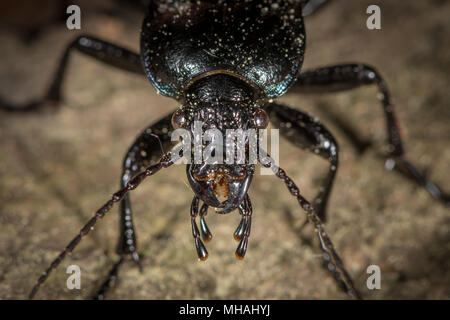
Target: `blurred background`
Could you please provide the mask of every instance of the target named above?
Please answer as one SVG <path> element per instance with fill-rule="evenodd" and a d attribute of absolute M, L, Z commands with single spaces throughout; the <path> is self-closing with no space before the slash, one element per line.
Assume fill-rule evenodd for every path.
<path fill-rule="evenodd" d="M 59 110 L 25 114 L 0 113 L 0 299 L 24 299 L 37 278 L 99 207 L 118 188 L 123 156 L 141 129 L 177 108 L 177 102 L 156 94 L 148 79 L 116 70 L 75 52 L 72 57 L 63 90 L 64 100 Z M 193 194 L 187 185 L 184 168 L 180 166 L 165 170 L 150 179 L 132 194 L 134 217 L 144 269 L 143 274 L 131 263 L 124 265 L 108 299 L 346 299 L 322 264 L 310 226 L 298 233 L 305 216 L 281 182 L 270 176 L 256 176 L 250 190 L 254 211 L 252 229 L 247 255 L 243 261 L 235 260 L 234 253 L 237 244 L 231 235 L 239 222 L 237 211 L 223 217 L 210 212 L 207 220 L 214 237 L 207 245 L 210 256 L 206 262 L 198 262 L 190 229 L 189 208 Z M 280 101 L 316 115 L 335 135 L 340 145 L 340 166 L 329 205 L 328 233 L 361 293 L 368 299 L 450 299 L 450 225 L 448 208 L 435 201 L 423 190 L 397 174 L 384 169 L 385 124 L 374 86 L 342 93 L 325 95 L 285 95 Z M 381 30 L 368 30 L 366 9 L 373 0 L 334 1 L 306 20 L 307 48 L 304 69 L 343 62 L 362 62 L 375 66 L 387 80 L 401 122 L 408 158 L 444 189 L 449 191 L 450 136 L 449 127 L 450 73 L 450 1 L 376 1 L 381 9 Z M 41 96 L 47 87 L 65 46 L 80 33 L 87 33 L 138 51 L 140 25 L 144 15 L 133 2 L 119 1 L 1 0 L 0 5 L 0 96 L 9 102 L 22 103 Z M 114 252 L 118 235 L 118 208 L 110 213 L 49 278 L 36 297 L 40 299 L 86 299 L 97 289 L 118 257 Z M 280 153 L 281 165 L 291 175 L 307 198 L 312 199 L 329 165 L 325 160 L 294 148 L 282 139 Z M 81 9 L 81 31 L 71 31 L 66 28 L 66 6 L 77 3 Z M 73 263 L 81 267 L 81 290 L 67 290 L 65 269 Z M 366 288 L 366 268 L 373 263 L 381 267 L 381 289 L 371 291 Z"/>

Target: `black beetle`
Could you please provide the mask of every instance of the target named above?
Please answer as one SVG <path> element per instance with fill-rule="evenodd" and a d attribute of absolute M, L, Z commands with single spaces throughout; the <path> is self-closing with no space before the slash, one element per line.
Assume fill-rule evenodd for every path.
<path fill-rule="evenodd" d="M 30 295 L 31 299 L 49 275 L 91 229 L 116 203 L 120 201 L 121 223 L 119 249 L 121 257 L 98 293 L 96 298 L 103 298 L 125 257 L 130 256 L 139 266 L 139 256 L 136 251 L 136 240 L 128 191 L 134 189 L 147 177 L 173 164 L 169 153 L 161 154 L 161 149 L 168 150 L 173 146 L 170 136 L 173 129 L 184 128 L 193 131 L 194 121 L 203 121 L 204 130 L 214 128 L 223 132 L 228 129 L 264 129 L 270 120 L 288 140 L 329 160 L 330 167 L 319 194 L 309 203 L 283 169 L 279 168 L 270 157 L 262 164 L 271 169 L 285 184 L 307 214 L 309 220 L 317 230 L 322 248 L 336 278 L 343 283 L 351 296 L 360 297 L 323 228 L 321 221 L 326 219 L 326 206 L 338 165 L 338 146 L 330 132 L 312 117 L 298 110 L 273 102 L 291 87 L 299 92 L 346 90 L 360 86 L 374 84 L 378 86 L 382 106 L 386 116 L 389 146 L 388 165 L 423 186 L 434 197 L 448 204 L 450 198 L 428 180 L 406 159 L 394 110 L 386 84 L 374 68 L 361 64 L 337 65 L 301 72 L 306 40 L 302 10 L 307 1 L 156 1 L 151 3 L 142 26 L 140 55 L 112 44 L 87 35 L 79 37 L 68 46 L 62 58 L 53 83 L 43 99 L 19 106 L 0 101 L 3 109 L 10 111 L 33 111 L 48 103 L 57 103 L 60 99 L 60 90 L 70 52 L 74 49 L 120 69 L 146 75 L 159 92 L 180 102 L 181 108 L 150 126 L 137 138 L 125 157 L 121 182 L 122 186 L 96 213 L 38 280 Z M 251 223 L 252 207 L 247 191 L 255 171 L 254 164 L 247 163 L 229 166 L 218 164 L 208 165 L 203 163 L 187 165 L 187 177 L 195 194 L 191 207 L 192 230 L 198 255 L 201 260 L 206 259 L 208 254 L 203 242 L 212 239 L 204 217 L 209 207 L 219 208 L 219 213 L 226 213 L 239 209 L 242 218 L 234 237 L 240 242 L 235 255 L 242 259 L 246 252 Z M 200 215 L 200 230 L 195 221 Z"/>

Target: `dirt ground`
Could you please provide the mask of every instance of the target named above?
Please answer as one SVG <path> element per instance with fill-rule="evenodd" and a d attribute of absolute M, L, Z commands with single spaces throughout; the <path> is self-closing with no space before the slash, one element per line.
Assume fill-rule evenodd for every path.
<path fill-rule="evenodd" d="M 177 102 L 157 94 L 146 78 L 116 70 L 74 53 L 64 90 L 65 100 L 58 111 L 23 115 L 0 112 L 0 299 L 24 299 L 39 275 L 118 186 L 122 159 L 127 148 L 142 129 L 177 107 Z M 322 268 L 318 250 L 309 244 L 310 229 L 299 235 L 297 226 L 303 222 L 303 213 L 280 181 L 270 176 L 256 176 L 249 192 L 253 202 L 254 216 L 247 257 L 241 262 L 234 258 L 236 244 L 231 236 L 240 219 L 237 212 L 222 216 L 210 212 L 207 220 L 214 237 L 207 245 L 210 256 L 206 262 L 197 261 L 189 222 L 189 208 L 193 193 L 188 187 L 183 167 L 178 166 L 158 173 L 132 194 L 138 238 L 144 269 L 143 274 L 131 263 L 125 265 L 108 299 L 346 299 L 327 271 Z M 340 167 L 330 203 L 327 230 L 358 288 L 366 299 L 450 299 L 450 227 L 449 210 L 400 175 L 384 170 L 385 123 L 374 86 L 343 93 L 324 95 L 285 95 L 281 101 L 314 114 L 335 134 L 340 145 Z M 449 190 L 450 137 L 449 126 L 450 76 L 450 1 L 378 1 L 382 11 L 382 30 L 367 30 L 365 9 L 374 1 L 346 0 L 345 5 L 335 0 L 317 14 L 306 19 L 308 39 L 304 69 L 343 62 L 363 62 L 376 66 L 388 82 L 402 125 L 407 153 L 410 159 L 445 190 Z M 10 28 L 0 30 L 0 94 L 12 102 L 24 102 L 41 95 L 46 87 L 65 45 L 80 32 L 91 34 L 137 50 L 141 15 L 127 8 L 120 10 L 104 1 L 97 7 L 86 1 L 82 5 L 82 31 L 69 31 L 61 24 L 48 24 L 33 42 L 27 42 Z M 36 297 L 40 299 L 86 299 L 96 290 L 117 258 L 115 248 L 118 235 L 118 208 L 110 213 L 49 278 Z M 307 198 L 313 197 L 328 166 L 327 162 L 311 154 L 298 150 L 281 140 L 281 165 L 292 176 Z M 68 290 L 66 268 L 72 264 L 80 265 L 82 274 L 80 290 Z M 381 267 L 381 290 L 368 290 L 366 267 L 373 264 Z M 342 123 L 362 141 L 372 146 L 360 154 L 337 123 Z"/>

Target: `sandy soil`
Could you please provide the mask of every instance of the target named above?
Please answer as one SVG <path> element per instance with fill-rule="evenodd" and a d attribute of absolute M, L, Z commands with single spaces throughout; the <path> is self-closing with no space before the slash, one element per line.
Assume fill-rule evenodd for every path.
<path fill-rule="evenodd" d="M 65 100 L 59 111 L 24 115 L 0 113 L 0 299 L 24 299 L 38 276 L 97 209 L 118 187 L 122 158 L 129 145 L 143 128 L 176 108 L 176 102 L 157 94 L 145 78 L 117 71 L 76 53 L 73 57 L 64 87 Z M 144 272 L 140 273 L 131 263 L 124 266 L 109 299 L 189 299 L 194 298 L 235 299 L 331 299 L 346 298 L 323 267 L 314 246 L 309 245 L 310 229 L 299 236 L 297 226 L 303 222 L 303 214 L 279 180 L 269 176 L 256 176 L 250 191 L 255 211 L 247 258 L 240 262 L 233 257 L 236 244 L 231 235 L 240 220 L 236 212 L 222 217 L 210 212 L 207 220 L 215 238 L 207 245 L 210 255 L 208 261 L 198 263 L 190 230 L 189 211 L 192 192 L 187 186 L 183 167 L 175 167 L 154 176 L 132 195 Z M 360 291 L 367 299 L 450 299 L 450 248 L 449 211 L 425 192 L 397 174 L 384 170 L 384 120 L 373 86 L 344 93 L 325 95 L 286 95 L 281 101 L 315 114 L 336 136 L 340 144 L 341 163 L 330 204 L 327 230 Z M 364 62 L 376 66 L 388 81 L 401 120 L 408 156 L 434 181 L 449 191 L 450 136 L 449 132 L 450 68 L 450 3 L 443 1 L 378 1 L 382 10 L 382 31 L 367 30 L 365 9 L 373 1 L 347 0 L 344 7 L 338 0 L 306 20 L 308 46 L 305 68 L 342 62 Z M 37 41 L 26 43 L 12 30 L 0 31 L 0 94 L 15 102 L 24 102 L 43 93 L 65 45 L 79 33 L 67 30 L 63 24 L 45 26 Z M 64 261 L 38 293 L 38 299 L 87 299 L 99 285 L 116 259 L 115 248 L 118 235 L 118 211 L 116 207 L 81 244 L 71 257 Z M 118 17 L 85 5 L 81 30 L 137 50 L 141 15 L 127 9 Z M 318 157 L 296 149 L 282 140 L 281 164 L 294 179 L 308 198 L 313 198 L 328 164 Z M 78 264 L 82 271 L 82 290 L 66 290 L 66 266 Z M 380 265 L 382 275 L 381 290 L 370 291 L 366 287 L 366 268 L 372 264 Z M 338 124 L 343 121 L 361 140 L 371 142 L 371 148 L 360 154 Z"/>

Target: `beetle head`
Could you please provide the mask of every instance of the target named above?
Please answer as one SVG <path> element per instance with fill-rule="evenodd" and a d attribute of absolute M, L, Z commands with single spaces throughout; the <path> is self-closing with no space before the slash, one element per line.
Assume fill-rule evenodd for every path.
<path fill-rule="evenodd" d="M 193 190 L 200 199 L 211 207 L 220 208 L 219 213 L 227 213 L 237 208 L 245 197 L 253 177 L 256 157 L 250 158 L 250 150 L 256 153 L 257 138 L 258 130 L 266 127 L 268 123 L 267 114 L 254 101 L 254 92 L 244 81 L 228 75 L 216 75 L 201 79 L 189 88 L 184 105 L 173 114 L 172 121 L 173 128 L 186 128 L 191 134 L 193 145 L 191 152 L 193 162 L 187 166 L 187 174 L 188 180 Z"/>

